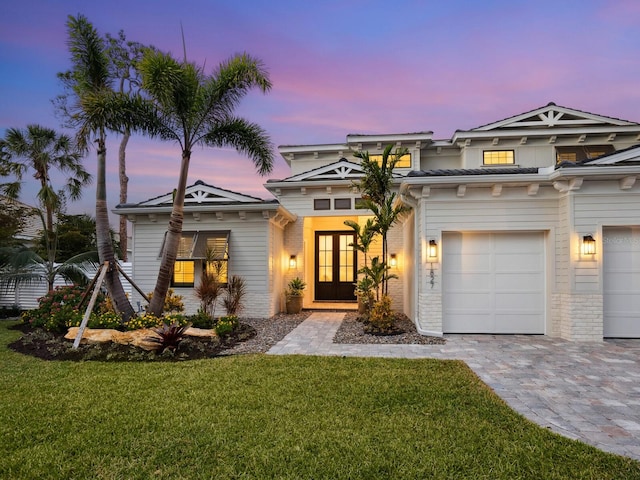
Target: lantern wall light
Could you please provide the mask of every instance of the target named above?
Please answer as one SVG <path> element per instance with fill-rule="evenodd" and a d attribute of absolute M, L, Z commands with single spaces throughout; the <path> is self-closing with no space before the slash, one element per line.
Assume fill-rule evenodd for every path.
<path fill-rule="evenodd" d="M 396 254 L 391 254 L 389 264 L 391 268 L 396 268 L 397 266 L 397 258 Z"/>
<path fill-rule="evenodd" d="M 583 256 L 588 256 L 595 255 L 596 251 L 596 241 L 592 235 L 585 235 L 582 239 L 581 251 Z"/>
<path fill-rule="evenodd" d="M 429 242 L 428 246 L 428 250 L 427 254 L 430 259 L 434 259 L 438 257 L 438 247 L 436 241 L 432 238 Z"/>
<path fill-rule="evenodd" d="M 297 267 L 297 259 L 296 255 L 291 255 L 289 261 L 289 269 L 296 269 Z"/>

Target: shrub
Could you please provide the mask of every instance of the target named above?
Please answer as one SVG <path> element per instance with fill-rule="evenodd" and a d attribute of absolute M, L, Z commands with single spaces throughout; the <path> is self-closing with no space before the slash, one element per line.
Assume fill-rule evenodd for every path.
<path fill-rule="evenodd" d="M 169 325 L 163 322 L 162 326 L 154 328 L 154 333 L 158 336 L 148 337 L 149 342 L 156 344 L 156 352 L 161 353 L 167 350 L 174 352 L 177 348 L 182 340 L 184 339 L 186 330 L 191 326 L 189 324 L 183 325 L 179 325 L 176 323 Z"/>
<path fill-rule="evenodd" d="M 129 320 L 125 325 L 126 330 L 134 330 L 150 328 L 158 327 L 162 324 L 162 320 L 154 315 L 150 313 L 144 313 L 144 314 L 133 317 L 132 316 Z"/>
<path fill-rule="evenodd" d="M 243 306 L 242 302 L 246 293 L 246 281 L 241 277 L 234 274 L 229 280 L 223 299 L 223 304 L 225 308 L 227 316 L 236 315 L 242 310 Z"/>
<path fill-rule="evenodd" d="M 387 295 L 383 294 L 380 299 L 374 303 L 369 315 L 369 330 L 373 333 L 388 333 L 393 331 L 394 327 L 394 316 L 391 307 L 391 298 Z"/>
<path fill-rule="evenodd" d="M 187 320 L 191 323 L 193 327 L 197 328 L 206 329 L 212 329 L 214 326 L 214 321 L 206 312 L 201 309 L 199 309 L 197 313 L 188 317 Z"/>
<path fill-rule="evenodd" d="M 181 295 L 176 295 L 173 289 L 171 287 L 167 293 L 164 304 L 163 309 L 163 313 L 180 313 L 184 311 L 184 307 L 183 298 Z M 147 294 L 147 296 L 151 302 L 153 296 L 153 292 Z"/>
<path fill-rule="evenodd" d="M 231 333 L 237 328 L 239 324 L 238 317 L 235 315 L 229 315 L 220 317 L 216 323 L 215 328 L 216 333 L 220 338 Z"/>
<path fill-rule="evenodd" d="M 19 307 L 18 305 L 13 305 L 9 307 L 5 306 L 0 307 L 0 318 L 9 318 L 18 317 L 21 315 L 22 311 Z"/>
<path fill-rule="evenodd" d="M 194 290 L 195 296 L 200 300 L 201 304 L 200 308 L 206 312 L 210 317 L 215 318 L 215 311 L 219 297 L 222 293 L 223 288 L 223 284 L 219 282 L 218 277 L 214 274 L 204 271 L 201 277 L 199 285 Z"/>
<path fill-rule="evenodd" d="M 83 289 L 76 285 L 69 286 L 60 286 L 50 291 L 44 296 L 38 299 L 40 305 L 36 309 L 24 312 L 22 315 L 22 321 L 27 324 L 35 328 L 40 327 L 50 331 L 59 332 L 63 332 L 71 324 L 75 323 L 79 316 L 80 322 L 84 313 L 78 311 L 77 308 L 83 295 Z M 102 302 L 104 297 L 99 295 L 97 304 Z"/>

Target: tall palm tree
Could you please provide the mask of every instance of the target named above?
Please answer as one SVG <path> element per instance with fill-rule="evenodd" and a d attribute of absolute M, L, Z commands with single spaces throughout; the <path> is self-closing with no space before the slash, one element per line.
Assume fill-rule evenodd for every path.
<path fill-rule="evenodd" d="M 68 35 L 68 46 L 71 54 L 72 70 L 59 75 L 68 91 L 68 95 L 60 97 L 59 108 L 69 125 L 77 129 L 77 139 L 80 146 L 87 149 L 92 142 L 96 143 L 97 159 L 96 190 L 96 234 L 99 258 L 102 265 L 107 261 L 111 267 L 105 277 L 106 286 L 115 308 L 123 316 L 123 322 L 136 315 L 123 289 L 115 264 L 116 260 L 111 238 L 107 204 L 106 181 L 106 146 L 107 130 L 121 131 L 128 125 L 129 113 L 127 96 L 114 91 L 109 70 L 109 60 L 107 56 L 105 43 L 88 19 L 82 15 L 68 17 L 67 25 Z"/>
<path fill-rule="evenodd" d="M 388 253 L 387 236 L 390 229 L 410 208 L 395 201 L 396 193 L 392 192 L 393 178 L 393 169 L 402 156 L 408 153 L 407 148 L 397 148 L 394 154 L 391 153 L 394 145 L 388 145 L 383 152 L 381 162 L 370 159 L 368 152 L 357 152 L 353 155 L 362 160 L 361 164 L 363 168 L 364 176 L 356 185 L 362 195 L 363 201 L 357 208 L 369 209 L 374 217 L 374 226 L 371 228 L 382 236 L 382 265 L 384 273 L 382 279 L 382 294 L 388 294 L 388 281 L 392 278 L 398 278 L 388 272 L 389 268 L 387 258 Z"/>
<path fill-rule="evenodd" d="M 145 50 L 153 47 L 145 46 L 141 43 L 127 40 L 123 30 L 115 37 L 107 33 L 105 37 L 106 43 L 106 52 L 110 62 L 110 74 L 116 85 L 116 90 L 133 98 L 139 95 L 141 84 L 140 76 L 136 66 L 141 59 Z M 128 198 L 128 183 L 129 179 L 126 173 L 126 149 L 133 130 L 129 125 L 125 125 L 121 137 L 118 155 L 118 165 L 120 189 L 119 200 L 120 205 L 126 203 Z M 119 234 L 120 240 L 119 245 L 120 259 L 127 262 L 127 247 L 128 237 L 126 216 L 119 216 Z"/>
<path fill-rule="evenodd" d="M 91 183 L 91 177 L 82 166 L 80 153 L 68 135 L 60 134 L 52 129 L 32 124 L 25 129 L 9 128 L 1 141 L 3 154 L 0 160 L 2 171 L 14 177 L 14 181 L 0 185 L 0 191 L 12 199 L 17 199 L 21 191 L 23 177 L 27 171 L 33 171 L 33 176 L 39 183 L 38 199 L 45 212 L 44 230 L 48 252 L 54 252 L 54 214 L 58 212 L 67 196 L 74 201 L 81 197 L 83 187 Z M 53 168 L 69 176 L 64 187 L 56 192 L 50 175 Z"/>
<path fill-rule="evenodd" d="M 235 56 L 220 65 L 211 76 L 205 75 L 201 68 L 192 63 L 176 61 L 171 55 L 155 51 L 147 51 L 139 67 L 142 76 L 143 86 L 156 109 L 156 115 L 146 123 L 154 130 L 153 136 L 178 143 L 182 151 L 179 178 L 157 281 L 149 309 L 152 314 L 160 315 L 166 294 L 170 284 L 182 230 L 185 192 L 192 149 L 198 145 L 213 147 L 230 146 L 247 155 L 253 162 L 259 174 L 264 175 L 272 171 L 273 161 L 272 145 L 267 134 L 260 126 L 234 115 L 234 110 L 249 90 L 256 87 L 264 93 L 271 88 L 271 83 L 261 62 L 245 54 Z"/>

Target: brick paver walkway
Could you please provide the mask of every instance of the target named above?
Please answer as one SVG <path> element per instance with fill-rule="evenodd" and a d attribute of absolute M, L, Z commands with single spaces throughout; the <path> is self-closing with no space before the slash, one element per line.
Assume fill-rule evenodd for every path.
<path fill-rule="evenodd" d="M 578 439 L 606 451 L 631 457 L 640 460 L 640 340 L 610 340 L 600 343 L 576 343 L 543 336 L 507 335 L 446 335 L 446 345 L 382 345 L 362 344 L 356 345 L 334 344 L 332 340 L 344 316 L 341 312 L 314 312 L 311 316 L 271 349 L 268 354 L 295 354 L 312 355 L 457 359 L 465 361 L 473 371 L 515 410 L 536 423 L 572 439 Z"/>

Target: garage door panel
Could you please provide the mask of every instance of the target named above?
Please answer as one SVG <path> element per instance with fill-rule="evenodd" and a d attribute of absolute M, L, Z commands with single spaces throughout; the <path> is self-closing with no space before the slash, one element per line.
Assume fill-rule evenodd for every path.
<path fill-rule="evenodd" d="M 481 273 L 489 273 L 491 270 L 491 257 L 485 254 L 467 255 L 452 255 L 449 261 L 449 271 L 453 273 L 472 273 L 476 272 Z"/>
<path fill-rule="evenodd" d="M 604 323 L 603 328 L 605 337 L 615 337 L 640 338 L 640 227 L 617 227 L 603 229 L 603 297 Z"/>
<path fill-rule="evenodd" d="M 443 330 L 448 333 L 544 333 L 545 304 L 544 243 L 544 234 L 540 232 L 460 233 L 443 234 Z"/>
<path fill-rule="evenodd" d="M 470 312 L 483 310 L 490 311 L 492 310 L 494 303 L 492 294 L 488 292 L 467 291 L 460 294 L 461 296 L 448 296 L 443 300 L 443 307 L 447 310 L 455 313 L 459 312 L 470 311 Z M 462 302 L 461 295 L 466 299 Z"/>
<path fill-rule="evenodd" d="M 510 293 L 504 292 L 495 293 L 495 305 L 496 311 L 507 309 L 516 312 L 528 313 L 535 312 L 540 315 L 543 310 L 541 309 L 540 300 L 541 292 L 531 292 L 527 293 L 517 292 Z"/>
<path fill-rule="evenodd" d="M 540 334 L 536 325 L 539 317 L 539 313 L 527 314 L 502 314 L 498 313 L 495 317 L 495 333 L 510 334 Z"/>
<path fill-rule="evenodd" d="M 510 274 L 495 274 L 495 286 L 497 291 L 518 292 L 526 293 L 531 291 L 533 285 L 542 285 L 544 280 L 543 274 L 538 273 L 514 273 Z M 540 290 L 535 290 L 536 293 L 540 293 Z"/>
<path fill-rule="evenodd" d="M 465 333 L 486 333 L 489 329 L 493 329 L 494 323 L 493 313 L 461 313 L 454 316 L 450 319 L 450 329 L 453 331 L 460 331 L 464 330 Z"/>
<path fill-rule="evenodd" d="M 514 273 L 535 272 L 539 272 L 540 266 L 543 261 L 543 256 L 539 255 L 509 255 L 497 254 L 495 260 L 495 271 L 498 272 Z"/>
<path fill-rule="evenodd" d="M 445 280 L 446 284 L 445 285 L 449 287 L 455 287 L 457 291 L 483 291 L 483 287 L 484 285 L 484 290 L 489 291 L 488 284 L 491 280 L 491 277 L 487 274 L 474 274 L 472 273 L 467 275 L 461 274 L 453 274 Z"/>

